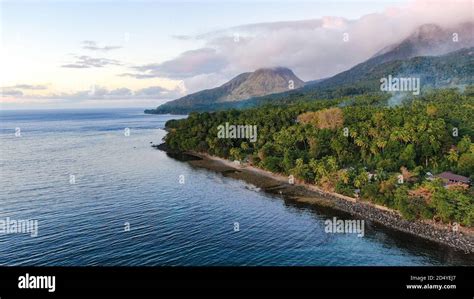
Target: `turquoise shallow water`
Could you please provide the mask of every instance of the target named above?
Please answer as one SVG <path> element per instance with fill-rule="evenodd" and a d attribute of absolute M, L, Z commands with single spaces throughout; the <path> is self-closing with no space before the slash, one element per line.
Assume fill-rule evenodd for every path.
<path fill-rule="evenodd" d="M 295 204 L 290 201 L 256 191 L 247 184 L 206 170 L 194 168 L 150 147 L 150 142 L 158 143 L 165 134 L 162 128 L 170 116 L 144 115 L 141 109 L 112 109 L 100 110 L 0 111 L 0 219 L 38 219 L 38 237 L 32 237 L 27 234 L 0 234 L 0 265 L 7 265 L 222 265 L 474 265 L 474 258 L 422 240 L 389 230 L 369 222 L 364 237 L 360 238 L 353 234 L 325 234 L 324 221 L 329 217 L 351 218 L 335 211 Z M 15 128 L 21 128 L 21 137 L 15 137 Z M 185 183 L 179 184 L 179 175 L 184 175 Z M 124 128 L 130 128 L 130 135 L 125 137 Z M 75 179 L 75 184 L 70 184 L 71 174 Z M 240 230 L 234 231 L 236 221 Z"/>

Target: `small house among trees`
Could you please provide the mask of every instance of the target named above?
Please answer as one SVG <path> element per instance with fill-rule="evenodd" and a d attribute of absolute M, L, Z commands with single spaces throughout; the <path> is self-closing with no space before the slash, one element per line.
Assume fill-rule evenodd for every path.
<path fill-rule="evenodd" d="M 449 172 L 444 172 L 437 175 L 436 176 L 436 177 L 441 179 L 445 185 L 445 186 L 455 184 L 463 184 L 470 185 L 470 179 L 464 176 L 458 175 L 448 171 Z"/>

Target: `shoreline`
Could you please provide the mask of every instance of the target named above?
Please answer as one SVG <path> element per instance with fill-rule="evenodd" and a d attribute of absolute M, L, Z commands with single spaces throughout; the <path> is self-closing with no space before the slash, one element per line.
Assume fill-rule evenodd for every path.
<path fill-rule="evenodd" d="M 243 181 L 251 185 L 255 186 L 256 190 L 285 197 L 296 202 L 332 208 L 379 224 L 383 226 L 450 247 L 454 250 L 464 252 L 465 254 L 474 253 L 474 229 L 459 226 L 458 232 L 453 232 L 450 225 L 436 222 L 432 220 L 420 220 L 410 221 L 402 218 L 398 211 L 382 206 L 367 202 L 343 195 L 324 191 L 316 186 L 295 180 L 294 184 L 288 184 L 288 177 L 270 172 L 250 165 L 238 164 L 222 158 L 202 153 L 192 152 L 181 153 L 171 151 L 164 143 L 153 147 L 165 152 L 172 157 L 188 163 L 193 166 L 221 173 L 222 175 Z"/>

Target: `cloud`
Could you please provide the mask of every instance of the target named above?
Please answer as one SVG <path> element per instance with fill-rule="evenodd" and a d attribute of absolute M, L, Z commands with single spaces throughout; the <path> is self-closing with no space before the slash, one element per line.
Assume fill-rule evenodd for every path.
<path fill-rule="evenodd" d="M 132 97 L 133 95 L 133 91 L 127 88 L 117 88 L 119 89 L 114 89 L 108 92 L 108 95 L 114 97 Z"/>
<path fill-rule="evenodd" d="M 61 67 L 66 68 L 98 68 L 110 65 L 123 65 L 120 61 L 112 59 L 104 58 L 97 58 L 84 55 L 79 55 L 81 56 L 75 56 L 76 60 L 74 63 L 67 64 L 61 65 Z"/>
<path fill-rule="evenodd" d="M 180 88 L 172 89 L 167 89 L 160 86 L 152 86 L 140 89 L 134 90 L 127 88 L 108 89 L 98 85 L 93 85 L 89 90 L 82 90 L 70 93 L 54 93 L 46 95 L 40 95 L 26 94 L 23 92 L 18 90 L 8 89 L 2 93 L 2 97 L 28 98 L 29 99 L 53 99 L 69 101 L 74 100 L 80 100 L 84 101 L 93 100 L 120 100 L 143 99 L 160 99 L 171 100 L 183 96 L 183 92 Z"/>
<path fill-rule="evenodd" d="M 6 96 L 13 97 L 21 97 L 24 95 L 24 91 L 30 91 L 45 90 L 49 87 L 46 85 L 39 85 L 21 84 L 17 84 L 17 85 L 1 87 L 1 93 L 2 97 L 8 97 Z"/>
<path fill-rule="evenodd" d="M 23 96 L 23 92 L 19 90 L 13 89 L 3 89 L 2 87 L 1 96 L 4 97 L 10 96 L 13 97 L 19 97 Z"/>
<path fill-rule="evenodd" d="M 10 89 L 14 89 L 31 90 L 44 90 L 48 88 L 47 85 L 37 85 L 21 84 L 17 84 L 17 85 L 5 87 L 3 88 Z"/>
<path fill-rule="evenodd" d="M 118 74 L 118 76 L 125 77 L 132 77 L 138 79 L 143 79 L 154 78 L 158 77 L 154 74 L 148 73 L 121 73 L 123 74 Z"/>
<path fill-rule="evenodd" d="M 248 24 L 195 35 L 172 35 L 173 38 L 184 41 L 193 40 L 202 47 L 186 51 L 167 61 L 151 61 L 147 64 L 131 66 L 115 59 L 93 57 L 85 55 L 74 56 L 72 61 L 61 66 L 65 68 L 99 68 L 118 65 L 129 68 L 118 76 L 140 79 L 159 78 L 181 79 L 186 87 L 179 90 L 165 90 L 160 87 L 152 86 L 138 90 L 123 88 L 109 90 L 97 86 L 93 93 L 90 90 L 54 95 L 58 97 L 85 99 L 110 99 L 152 97 L 159 99 L 173 99 L 183 95 L 183 91 L 192 92 L 218 86 L 241 73 L 251 71 L 264 67 L 285 66 L 293 70 L 297 76 L 306 81 L 328 77 L 350 68 L 374 55 L 381 50 L 400 41 L 411 34 L 418 26 L 432 22 L 447 28 L 462 22 L 472 21 L 472 0 L 450 1 L 440 1 L 416 0 L 353 20 L 333 16 L 307 20 Z M 99 45 L 94 41 L 82 41 L 81 48 L 103 55 L 121 47 L 112 45 Z M 6 93 L 28 96 L 28 89 L 10 87 Z"/>
<path fill-rule="evenodd" d="M 72 54 L 75 60 L 74 62 L 61 65 L 61 67 L 66 68 L 75 68 L 79 69 L 88 68 L 98 68 L 110 65 L 123 65 L 120 61 L 113 59 L 96 57 L 92 57 L 87 55 L 76 55 Z M 94 51 L 107 52 L 111 50 L 123 48 L 120 46 L 100 46 L 94 41 L 88 40 L 82 41 L 82 48 L 85 49 Z"/>
<path fill-rule="evenodd" d="M 144 97 L 149 98 L 149 97 L 170 98 L 174 98 L 180 96 L 182 96 L 181 92 L 177 89 L 171 90 L 165 89 L 159 86 L 152 86 L 135 91 L 134 95 L 138 97 Z"/>
<path fill-rule="evenodd" d="M 228 64 L 227 59 L 216 50 L 211 48 L 202 48 L 200 49 L 187 51 L 180 54 L 177 58 L 160 63 L 155 63 L 131 67 L 137 72 L 133 73 L 126 73 L 120 75 L 122 76 L 129 76 L 140 79 L 146 78 L 163 77 L 179 79 L 217 72 L 219 71 Z"/>
<path fill-rule="evenodd" d="M 184 87 L 186 91 L 186 94 L 193 93 L 204 89 L 211 88 L 222 85 L 228 81 L 229 76 L 220 72 L 209 74 L 203 74 L 188 78 L 183 79 Z"/>
<path fill-rule="evenodd" d="M 195 39 L 195 37 L 190 35 L 171 35 L 172 38 L 179 40 L 190 40 Z"/>
<path fill-rule="evenodd" d="M 110 46 L 106 45 L 102 46 L 99 45 L 94 41 L 87 40 L 82 42 L 83 47 L 81 48 L 89 50 L 96 51 L 108 52 L 108 51 L 122 48 L 122 46 Z"/>
<path fill-rule="evenodd" d="M 339 17 L 326 17 L 310 20 L 277 22 L 248 24 L 192 36 L 182 35 L 175 35 L 174 38 L 182 40 L 194 39 L 204 44 L 202 48 L 184 52 L 174 59 L 161 63 L 153 63 L 133 68 L 136 72 L 129 72 L 121 75 L 142 79 L 156 77 L 182 78 L 189 91 L 215 87 L 243 72 L 252 71 L 264 67 L 286 66 L 293 70 L 297 76 L 306 81 L 329 77 L 352 67 L 366 60 L 384 48 L 399 42 L 408 36 L 418 27 L 424 24 L 433 23 L 446 27 L 454 26 L 462 22 L 472 21 L 472 4 L 471 0 L 453 1 L 454 2 L 421 0 L 409 2 L 398 7 L 390 7 L 384 11 L 366 15 L 358 19 L 350 20 Z"/>

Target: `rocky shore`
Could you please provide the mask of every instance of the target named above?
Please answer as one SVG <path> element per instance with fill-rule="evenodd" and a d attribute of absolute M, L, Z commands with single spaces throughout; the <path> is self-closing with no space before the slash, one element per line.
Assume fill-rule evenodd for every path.
<path fill-rule="evenodd" d="M 453 231 L 453 226 L 432 221 L 409 221 L 403 218 L 397 211 L 342 195 L 323 191 L 315 186 L 299 182 L 290 185 L 287 177 L 250 166 L 195 152 L 179 153 L 171 151 L 164 143 L 154 147 L 165 152 L 172 157 L 187 162 L 193 166 L 218 172 L 225 176 L 244 181 L 259 190 L 273 194 L 277 194 L 298 202 L 322 206 L 345 212 L 360 218 L 369 220 L 389 228 L 400 231 L 444 245 L 467 254 L 474 254 L 474 230 L 470 228 L 460 227 L 457 231 Z"/>

